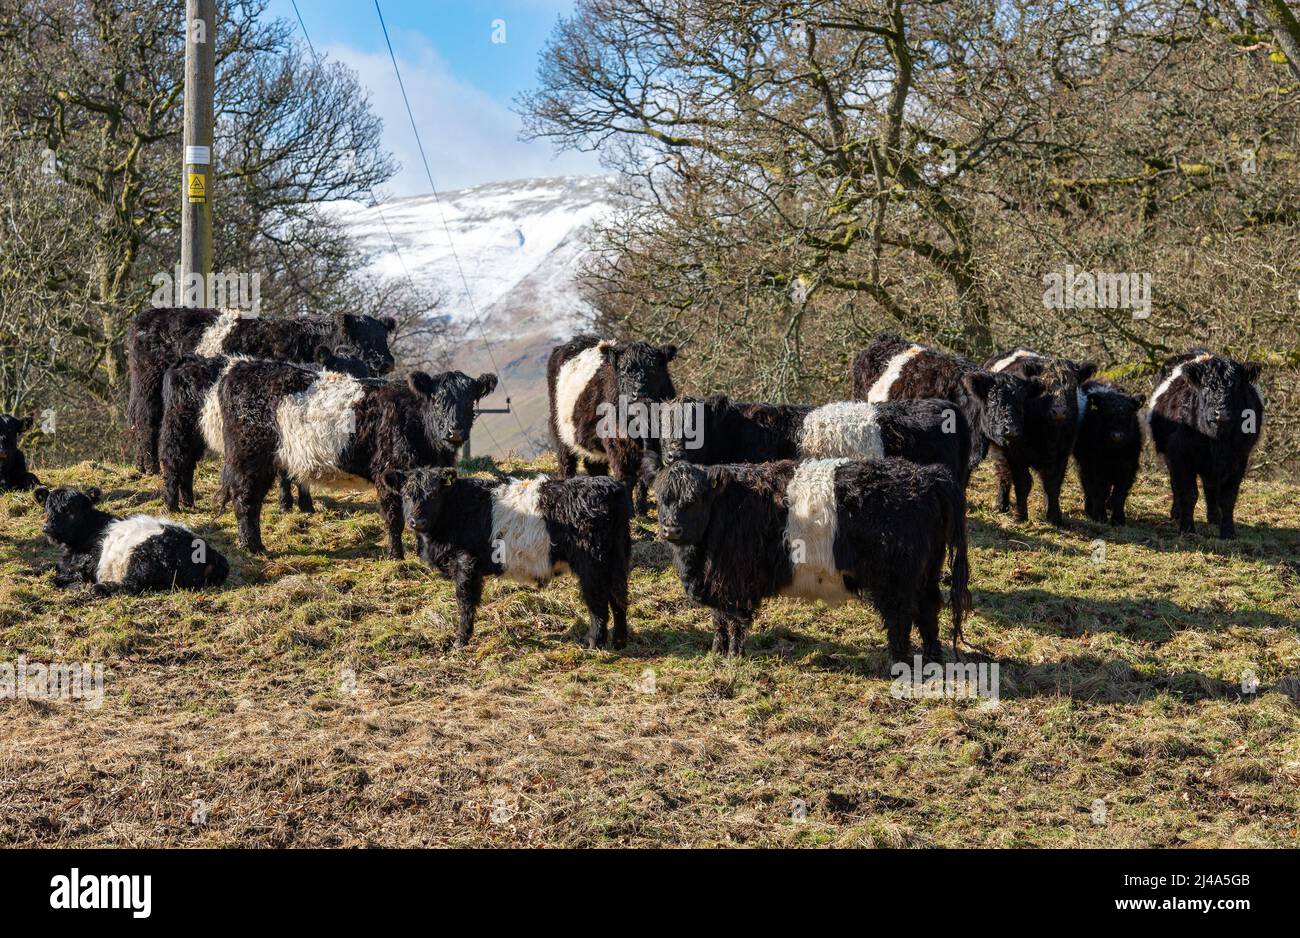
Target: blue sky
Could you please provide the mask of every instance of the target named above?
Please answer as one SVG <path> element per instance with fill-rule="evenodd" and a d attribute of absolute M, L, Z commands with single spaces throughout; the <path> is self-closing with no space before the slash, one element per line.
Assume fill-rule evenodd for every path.
<path fill-rule="evenodd" d="M 594 155 L 566 153 L 556 156 L 549 142 L 522 143 L 517 140 L 520 120 L 510 109 L 514 96 L 534 86 L 539 53 L 559 16 L 571 12 L 573 0 L 380 0 L 436 184 L 441 191 L 487 182 L 535 176 L 600 172 Z M 372 108 L 385 120 L 384 142 L 404 168 L 384 189 L 393 196 L 427 194 L 428 187 L 372 0 L 298 0 L 298 7 L 317 52 L 351 66 L 371 93 Z M 298 24 L 290 0 L 270 0 L 267 13 Z M 504 42 L 493 42 L 495 20 L 504 20 Z"/>

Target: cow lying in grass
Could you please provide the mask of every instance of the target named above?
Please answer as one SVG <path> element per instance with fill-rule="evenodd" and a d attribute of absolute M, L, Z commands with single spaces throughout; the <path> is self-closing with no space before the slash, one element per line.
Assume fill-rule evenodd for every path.
<path fill-rule="evenodd" d="M 643 342 L 619 343 L 584 334 L 551 349 L 547 369 L 550 433 L 562 480 L 573 476 L 580 455 L 589 475 L 608 474 L 636 489 L 637 511 L 646 513 L 646 456 L 656 445 L 656 440 L 619 433 L 618 411 L 634 405 L 640 408 L 670 400 L 676 393 L 667 367 L 677 354 L 675 345 L 653 346 Z"/>
<path fill-rule="evenodd" d="M 1067 471 L 1084 404 L 1080 385 L 1096 372 L 1094 363 L 1079 364 L 1019 347 L 1010 352 L 990 359 L 985 366 L 990 372 L 1011 375 L 1040 382 L 1044 390 L 1027 401 L 1023 435 L 1003 445 L 991 443 L 991 456 L 998 479 L 997 511 L 1011 511 L 1010 495 L 1014 486 L 1016 521 L 1027 521 L 1028 497 L 1032 488 L 1032 471 L 1039 475 L 1046 502 L 1045 520 L 1054 525 L 1061 525 L 1060 493 Z"/>
<path fill-rule="evenodd" d="M 45 508 L 44 534 L 64 550 L 53 579 L 55 587 L 66 588 L 89 583 L 99 595 L 180 589 L 194 590 L 219 586 L 225 581 L 229 570 L 227 559 L 210 544 L 186 528 L 163 518 L 140 515 L 122 519 L 94 507 L 101 497 L 100 489 L 93 487 L 83 491 L 65 486 L 51 490 L 41 485 L 35 491 L 35 500 Z"/>
<path fill-rule="evenodd" d="M 456 371 L 433 375 L 413 371 L 404 382 L 359 379 L 348 375 L 268 361 L 236 361 L 218 382 L 218 399 L 222 415 L 224 460 L 221 479 L 221 505 L 233 498 L 241 546 L 251 553 L 264 553 L 260 521 L 262 503 L 279 470 L 296 482 L 356 487 L 374 483 L 388 536 L 388 557 L 402 559 L 402 500 L 400 491 L 386 484 L 387 473 L 427 466 L 451 466 L 457 449 L 469 436 L 477 401 L 495 389 L 497 377 L 488 373 L 476 379 Z"/>
<path fill-rule="evenodd" d="M 1254 362 L 1241 363 L 1199 348 L 1167 359 L 1156 376 L 1156 387 L 1148 403 L 1147 417 L 1153 442 L 1168 467 L 1172 494 L 1171 514 L 1181 533 L 1193 532 L 1198 476 L 1205 491 L 1207 522 L 1218 526 L 1220 538 L 1235 538 L 1234 509 L 1252 450 L 1258 441 L 1263 424 L 1263 399 L 1255 384 L 1263 366 Z"/>
<path fill-rule="evenodd" d="M 556 573 L 571 572 L 576 578 L 590 616 L 587 646 L 594 649 L 607 643 L 609 619 L 613 619 L 612 647 L 623 648 L 628 641 L 627 621 L 631 504 L 626 486 L 610 478 L 576 478 L 554 482 L 545 478 L 492 480 L 458 478 L 452 468 L 389 472 L 384 482 L 389 489 L 401 491 L 408 525 L 416 532 L 420 558 L 453 582 L 460 614 L 454 644 L 463 646 L 470 638 L 485 575 L 497 575 L 531 585 L 545 585 Z"/>
<path fill-rule="evenodd" d="M 1036 379 L 989 371 L 967 359 L 887 333 L 881 333 L 855 357 L 852 368 L 854 398 L 872 403 L 903 399 L 939 399 L 954 402 L 965 416 L 972 435 L 970 465 L 972 469 L 985 457 L 990 443 L 1005 447 L 1018 441 L 1023 434 L 1027 400 L 1043 391 L 1044 385 Z"/>
<path fill-rule="evenodd" d="M 32 417 L 17 418 L 7 415 L 0 415 L 0 491 L 22 491 L 29 490 L 40 484 L 38 479 L 28 471 L 25 457 L 18 443 L 19 436 L 31 428 L 34 422 Z"/>
<path fill-rule="evenodd" d="M 920 464 L 946 465 L 965 489 L 972 436 L 964 416 L 951 402 L 939 400 L 901 400 L 873 404 L 857 401 L 835 402 L 821 406 L 735 402 L 718 393 L 705 399 L 678 398 L 676 413 L 700 415 L 700 424 L 689 433 L 676 426 L 663 442 L 664 461 L 685 460 L 698 465 L 767 462 L 786 459 L 846 457 L 879 459 L 889 455 Z"/>
<path fill-rule="evenodd" d="M 194 506 L 193 478 L 196 467 L 207 451 L 222 453 L 222 419 L 217 393 L 219 379 L 235 359 L 221 357 L 209 358 L 187 356 L 166 371 L 163 386 L 163 413 L 159 437 L 159 457 L 162 471 L 164 504 L 171 511 Z M 322 350 L 316 356 L 318 370 L 337 371 L 357 377 L 371 377 L 370 369 L 359 359 L 339 352 Z M 293 491 L 287 473 L 280 471 L 280 510 L 287 513 L 294 508 Z M 308 485 L 298 483 L 298 508 L 304 512 L 314 511 Z"/>
<path fill-rule="evenodd" d="M 916 622 L 928 660 L 942 661 L 938 622 L 943 601 L 939 585 L 946 556 L 950 569 L 954 651 L 959 638 L 969 575 L 963 493 L 948 469 L 889 458 L 877 461 L 833 459 L 700 467 L 677 461 L 659 474 L 655 482 L 660 534 L 672 546 L 676 570 L 690 598 L 712 609 L 715 628 L 713 651 L 742 655 L 748 628 L 764 599 L 781 595 L 839 603 L 853 596 L 870 600 L 884 619 L 892 662 L 904 661 L 909 656 L 911 627 Z"/>
<path fill-rule="evenodd" d="M 396 327 L 396 320 L 340 313 L 334 317 L 265 318 L 230 310 L 179 308 L 148 308 L 133 320 L 128 337 L 130 390 L 128 404 L 128 422 L 135 437 L 137 466 L 142 473 L 159 472 L 158 438 L 162 416 L 162 391 L 165 372 L 187 354 L 203 357 L 243 356 L 298 363 L 313 363 L 321 351 L 341 350 L 362 360 L 374 375 L 385 375 L 395 367 L 388 345 L 389 335 Z"/>
<path fill-rule="evenodd" d="M 1130 395 L 1118 387 L 1100 379 L 1093 379 L 1082 383 L 1081 390 L 1086 402 L 1080 417 L 1080 425 L 1074 448 L 1074 456 L 1084 497 L 1085 513 L 1092 520 L 1105 524 L 1108 514 L 1111 525 L 1126 524 L 1125 506 L 1127 497 L 1138 473 L 1142 446 L 1139 411 L 1145 402 L 1143 398 Z"/>

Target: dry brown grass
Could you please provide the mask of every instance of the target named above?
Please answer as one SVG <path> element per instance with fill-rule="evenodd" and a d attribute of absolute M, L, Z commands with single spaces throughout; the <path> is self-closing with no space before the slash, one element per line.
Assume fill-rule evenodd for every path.
<path fill-rule="evenodd" d="M 39 512 L 28 496 L 0 496 L 0 661 L 103 661 L 106 701 L 98 711 L 74 702 L 0 701 L 0 844 L 55 846 L 665 845 L 1046 846 L 1296 845 L 1300 744 L 1300 498 L 1293 484 L 1247 482 L 1237 543 L 1174 535 L 1163 478 L 1142 477 L 1132 500 L 1132 526 L 1118 533 L 1082 522 L 1076 484 L 1068 488 L 1069 529 L 1015 524 L 990 512 L 989 471 L 982 469 L 972 496 L 974 615 L 968 627 L 969 655 L 1001 663 L 1002 699 L 994 709 L 963 701 L 909 701 L 892 698 L 880 622 L 870 610 L 773 603 L 760 619 L 748 659 L 733 663 L 708 655 L 708 614 L 690 605 L 648 529 L 639 529 L 633 583 L 633 643 L 624 655 L 579 648 L 581 603 L 570 579 L 537 591 L 499 583 L 489 586 L 472 647 L 449 651 L 455 605 L 448 585 L 415 563 L 382 561 L 373 497 L 324 498 L 315 518 L 265 512 L 270 560 L 251 560 L 234 549 L 232 516 L 182 515 L 233 557 L 233 581 L 221 593 L 93 600 L 86 592 L 59 593 L 33 568 L 56 555 L 39 537 Z M 159 511 L 154 485 L 118 467 L 85 464 L 49 475 L 54 483 L 100 483 L 114 512 Z M 1260 694 L 1242 698 L 1239 676 L 1248 667 L 1260 676 Z M 1093 824 L 1090 807 L 1097 798 L 1107 803 L 1107 823 Z M 1106 538 L 1106 562 L 1093 563 L 1093 540 Z M 805 822 L 790 817 L 795 798 L 808 804 Z M 211 493 L 215 477 L 207 466 L 199 490 Z M 196 801 L 207 807 L 206 823 L 194 823 Z M 644 692 L 645 670 L 654 672 L 655 693 Z"/>

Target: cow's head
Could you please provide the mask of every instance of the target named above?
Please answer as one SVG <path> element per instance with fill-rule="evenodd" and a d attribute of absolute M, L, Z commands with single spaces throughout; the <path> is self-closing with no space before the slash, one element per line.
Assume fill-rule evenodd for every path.
<path fill-rule="evenodd" d="M 404 513 L 408 527 L 418 534 L 426 534 L 432 529 L 440 515 L 444 500 L 456 480 L 456 470 L 449 468 L 421 468 L 408 471 L 391 471 L 385 474 L 383 481 L 388 488 L 401 493 Z"/>
<path fill-rule="evenodd" d="M 375 317 L 340 312 L 334 317 L 336 350 L 359 359 L 368 367 L 373 375 L 385 375 L 393 370 L 395 362 L 389 347 L 389 337 L 396 327 L 396 320 L 391 317 Z"/>
<path fill-rule="evenodd" d="M 323 368 L 332 371 L 347 374 L 357 378 L 368 378 L 373 377 L 374 373 L 362 358 L 358 357 L 354 350 L 340 345 L 332 351 L 325 349 L 319 350 L 316 356 L 316 363 Z"/>
<path fill-rule="evenodd" d="M 655 489 L 660 537 L 672 544 L 696 545 L 702 541 L 708 525 L 718 477 L 711 476 L 707 469 L 681 461 L 677 461 L 659 473 L 655 481 Z"/>
<path fill-rule="evenodd" d="M 92 532 L 92 526 L 99 514 L 95 506 L 101 499 L 102 493 L 98 486 L 83 490 L 69 487 L 60 487 L 52 490 L 41 485 L 33 493 L 38 504 L 44 506 L 46 517 L 43 528 L 44 533 L 51 541 L 61 544 L 79 544 Z"/>
<path fill-rule="evenodd" d="M 707 462 L 702 453 L 700 446 L 712 431 L 713 415 L 726 406 L 728 400 L 725 395 L 715 394 L 706 399 L 687 397 L 677 397 L 671 402 L 672 406 L 665 411 L 665 416 L 661 423 L 663 430 L 657 462 L 663 466 L 678 461 L 690 461 L 693 453 L 700 462 Z M 702 425 L 694 425 L 697 419 L 702 421 Z"/>
<path fill-rule="evenodd" d="M 1143 398 L 1123 393 L 1117 390 L 1100 392 L 1096 391 L 1088 393 L 1084 420 L 1095 421 L 1101 427 L 1106 442 L 1115 446 L 1120 446 L 1140 438 L 1141 433 L 1137 415 L 1146 402 Z"/>
<path fill-rule="evenodd" d="M 423 420 L 427 438 L 435 447 L 454 448 L 463 444 L 469 437 L 475 414 L 475 408 L 478 401 L 493 391 L 497 385 L 497 375 L 489 373 L 473 378 L 459 371 L 431 375 L 415 370 L 408 376 L 408 387 L 424 399 Z"/>
<path fill-rule="evenodd" d="M 1256 362 L 1239 363 L 1227 357 L 1213 356 L 1206 358 L 1198 358 L 1184 364 L 1182 372 L 1198 395 L 1198 429 L 1210 437 L 1217 437 L 1227 428 L 1243 419 L 1244 412 L 1253 406 L 1250 387 L 1258 378 L 1263 366 Z"/>
<path fill-rule="evenodd" d="M 1027 361 L 1021 373 L 1027 379 L 1038 379 L 1044 391 L 1030 397 L 1027 403 L 1027 412 L 1056 426 L 1074 426 L 1079 418 L 1079 386 L 1096 372 L 1097 365 L 1090 362 L 1080 365 L 1064 360 L 1045 358 L 1037 358 Z"/>
<path fill-rule="evenodd" d="M 0 467 L 2 467 L 18 454 L 19 449 L 18 440 L 21 434 L 33 427 L 34 420 L 30 416 L 18 418 L 7 415 L 0 415 Z"/>
<path fill-rule="evenodd" d="M 1045 386 L 1038 378 L 1023 378 L 1001 372 L 980 371 L 969 372 L 962 380 L 965 391 L 982 401 L 979 431 L 988 439 L 1000 446 L 1014 445 L 1023 437 L 1026 406 L 1029 400 L 1043 393 Z"/>
<path fill-rule="evenodd" d="M 614 372 L 618 394 L 631 402 L 648 403 L 669 400 L 677 394 L 667 367 L 678 353 L 675 345 L 654 346 L 643 342 L 626 343 L 606 343 L 601 346 L 604 358 L 611 366 Z"/>

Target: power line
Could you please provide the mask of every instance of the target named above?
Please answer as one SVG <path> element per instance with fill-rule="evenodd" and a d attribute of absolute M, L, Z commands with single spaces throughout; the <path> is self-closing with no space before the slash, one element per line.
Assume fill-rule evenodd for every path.
<path fill-rule="evenodd" d="M 498 378 L 502 391 L 509 397 L 500 368 L 485 333 L 460 259 L 453 242 L 449 226 L 442 208 L 440 195 L 434 182 L 427 158 L 400 71 L 379 2 L 375 0 L 375 6 L 408 116 L 427 177 L 460 278 L 464 287 L 467 300 L 481 339 Z M 511 413 L 519 429 L 524 442 L 528 441 L 528 434 L 513 407 Z"/>
<path fill-rule="evenodd" d="M 379 202 L 374 193 L 373 188 L 368 186 L 367 190 L 371 198 L 375 212 L 377 213 L 400 265 L 413 291 L 418 294 L 421 290 L 416 284 Z M 315 49 L 304 21 L 295 0 L 290 1 L 297 17 L 300 27 L 314 59 L 319 63 L 319 56 Z M 439 342 L 448 361 L 452 359 L 452 352 L 445 335 L 440 331 L 434 333 Z M 483 429 L 487 432 L 494 445 L 499 450 L 503 449 L 488 427 L 483 424 Z"/>

